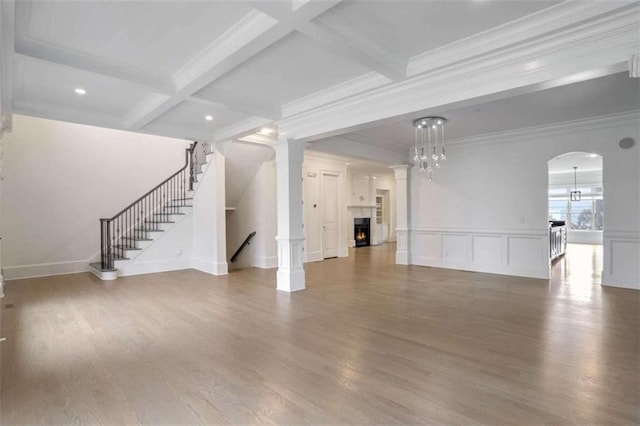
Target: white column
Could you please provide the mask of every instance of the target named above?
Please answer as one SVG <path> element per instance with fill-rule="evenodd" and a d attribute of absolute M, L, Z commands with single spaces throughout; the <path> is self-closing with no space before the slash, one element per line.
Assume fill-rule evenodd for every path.
<path fill-rule="evenodd" d="M 304 258 L 303 254 L 304 238 L 303 230 L 302 179 L 302 165 L 304 157 L 304 143 L 285 139 L 281 139 L 274 146 L 276 156 L 277 178 L 277 230 L 278 256 L 277 289 L 288 292 L 303 290 L 305 286 L 305 273 L 303 267 Z"/>
<path fill-rule="evenodd" d="M 410 260 L 409 229 L 409 180 L 411 165 L 396 165 L 389 167 L 394 170 L 396 186 L 396 237 L 397 241 L 396 264 L 408 265 Z"/>

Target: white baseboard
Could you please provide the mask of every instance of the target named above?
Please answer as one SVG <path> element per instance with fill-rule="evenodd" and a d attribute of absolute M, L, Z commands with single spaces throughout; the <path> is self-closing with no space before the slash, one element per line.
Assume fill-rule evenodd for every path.
<path fill-rule="evenodd" d="M 277 256 L 253 256 L 253 266 L 258 268 L 265 269 L 270 269 L 278 267 L 278 260 Z"/>
<path fill-rule="evenodd" d="M 214 275 L 224 275 L 228 274 L 228 266 L 227 262 L 213 262 L 195 257 L 191 259 L 191 267 L 202 272 L 208 273 Z"/>
<path fill-rule="evenodd" d="M 305 263 L 312 262 L 322 261 L 323 260 L 322 253 L 321 251 L 308 251 L 307 253 L 306 251 Z"/>
<path fill-rule="evenodd" d="M 117 271 L 117 276 L 130 276 L 154 273 L 188 269 L 191 267 L 189 259 L 168 259 L 164 260 L 158 260 L 139 262 L 134 261 L 128 263 Z"/>
<path fill-rule="evenodd" d="M 78 273 L 89 271 L 89 266 L 90 260 L 76 260 L 78 261 L 73 261 L 49 263 L 14 266 L 3 266 L 4 279 L 5 281 L 30 278 Z"/>

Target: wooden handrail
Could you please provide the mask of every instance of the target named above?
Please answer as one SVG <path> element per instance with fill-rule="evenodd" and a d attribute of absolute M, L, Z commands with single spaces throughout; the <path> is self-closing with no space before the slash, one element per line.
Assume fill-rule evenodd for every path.
<path fill-rule="evenodd" d="M 239 255 L 246 246 L 250 244 L 251 239 L 256 235 L 256 231 L 252 231 L 248 236 L 241 245 L 236 251 L 233 255 L 230 260 L 231 263 L 234 263 Z"/>

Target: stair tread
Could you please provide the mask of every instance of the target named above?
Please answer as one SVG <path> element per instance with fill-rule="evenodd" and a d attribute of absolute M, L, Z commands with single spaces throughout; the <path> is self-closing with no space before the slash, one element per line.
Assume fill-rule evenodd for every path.
<path fill-rule="evenodd" d="M 177 201 L 186 201 L 193 200 L 193 198 L 175 198 L 172 200 Z"/>
<path fill-rule="evenodd" d="M 145 223 L 176 223 L 173 221 L 165 221 L 149 220 L 145 220 Z"/>
<path fill-rule="evenodd" d="M 154 213 L 154 215 L 162 216 L 175 215 L 185 215 L 185 213 Z"/>
<path fill-rule="evenodd" d="M 134 231 L 145 232 L 164 232 L 164 230 L 156 229 L 139 228 L 135 228 Z"/>
<path fill-rule="evenodd" d="M 126 250 L 143 250 L 140 248 L 123 245 L 114 245 L 114 247 L 119 248 Z"/>
<path fill-rule="evenodd" d="M 164 207 L 167 208 L 171 208 L 188 207 L 193 207 L 193 205 L 181 204 L 176 204 L 174 205 L 168 205 Z"/>
<path fill-rule="evenodd" d="M 155 241 L 152 239 L 143 238 L 127 237 L 122 237 L 122 239 L 130 240 L 135 241 Z"/>

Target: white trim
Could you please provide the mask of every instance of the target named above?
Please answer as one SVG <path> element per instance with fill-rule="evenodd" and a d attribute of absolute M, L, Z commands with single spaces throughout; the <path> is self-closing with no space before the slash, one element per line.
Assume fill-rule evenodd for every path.
<path fill-rule="evenodd" d="M 574 26 L 565 31 L 548 33 L 548 28 L 540 27 L 541 33 L 535 39 L 517 43 L 479 55 L 463 57 L 445 67 L 441 67 L 397 83 L 390 84 L 328 105 L 283 119 L 279 124 L 281 133 L 291 138 L 305 140 L 317 139 L 339 132 L 346 132 L 365 124 L 372 124 L 386 119 L 429 109 L 472 104 L 580 81 L 625 70 L 628 65 L 629 55 L 640 50 L 640 41 L 637 36 L 640 26 L 637 16 L 640 4 L 625 5 L 614 12 L 602 16 L 602 11 L 595 7 L 575 16 L 578 20 Z"/>
<path fill-rule="evenodd" d="M 549 280 L 549 264 L 548 253 L 549 239 L 548 230 L 527 229 L 519 230 L 468 228 L 415 228 L 408 232 L 410 251 L 408 258 L 409 263 L 415 265 L 505 275 L 519 276 Z M 476 257 L 476 241 L 478 239 L 491 239 L 500 246 L 494 251 L 490 253 L 491 260 Z M 429 237 L 431 246 L 423 253 L 417 253 L 421 243 L 427 245 L 427 240 L 419 241 L 420 237 Z M 447 239 L 458 242 L 452 254 L 446 246 Z M 519 252 L 523 243 L 527 245 L 525 252 Z M 527 258 L 526 263 L 521 263 L 518 258 Z M 430 249 L 432 255 L 426 255 Z M 477 253 L 486 254 L 485 250 Z M 513 243 L 519 242 L 520 246 Z"/>
<path fill-rule="evenodd" d="M 213 262 L 206 260 L 194 257 L 192 257 L 190 266 L 194 269 L 207 273 L 214 275 L 224 275 L 228 274 L 228 266 L 227 262 Z"/>
<path fill-rule="evenodd" d="M 408 231 L 413 233 L 417 232 L 424 233 L 426 232 L 431 233 L 436 232 L 452 234 L 470 234 L 468 233 L 476 234 L 499 235 L 505 234 L 521 236 L 544 236 L 548 235 L 548 230 L 545 228 L 540 229 L 536 228 L 474 228 L 458 227 L 452 228 L 416 227 L 408 230 L 406 229 L 395 229 L 398 231 Z"/>
<path fill-rule="evenodd" d="M 599 16 L 621 7 L 613 2 L 586 2 L 566 1 L 559 4 L 541 10 L 504 24 L 453 42 L 414 56 L 410 59 L 408 67 L 408 75 L 411 76 L 438 68 L 458 61 L 462 58 L 468 58 L 510 47 L 518 46 L 531 40 L 554 31 L 562 30 L 595 16 Z"/>
<path fill-rule="evenodd" d="M 187 269 L 192 268 L 188 258 L 182 258 L 180 259 L 169 259 L 130 262 L 117 270 L 117 276 L 122 277 L 147 274 Z"/>
<path fill-rule="evenodd" d="M 322 251 L 314 251 L 312 252 L 308 251 L 310 252 L 305 252 L 306 254 L 305 259 L 305 263 L 322 261 L 324 260 L 322 256 Z"/>
<path fill-rule="evenodd" d="M 232 139 L 237 139 L 242 138 L 257 132 L 260 128 L 271 125 L 274 121 L 267 118 L 257 117 L 253 117 L 226 127 L 215 132 L 214 137 L 214 142 L 223 142 Z M 244 143 L 251 143 L 253 142 L 245 140 Z"/>
<path fill-rule="evenodd" d="M 253 266 L 258 268 L 265 269 L 270 269 L 277 268 L 278 264 L 278 260 L 277 256 L 265 256 L 253 255 Z"/>
<path fill-rule="evenodd" d="M 93 259 L 79 260 L 36 264 L 13 266 L 3 266 L 4 281 L 8 281 L 20 279 L 42 277 L 58 275 L 63 275 L 86 272 L 90 270 L 89 264 Z"/>
<path fill-rule="evenodd" d="M 370 72 L 349 80 L 282 105 L 281 109 L 283 118 L 285 117 L 301 113 L 308 110 L 373 89 L 383 86 L 392 82 L 391 79 L 375 72 Z"/>
<path fill-rule="evenodd" d="M 503 131 L 462 138 L 447 140 L 447 149 L 453 149 L 466 147 L 470 145 L 477 146 L 482 146 L 502 143 L 506 141 L 510 142 L 514 141 L 533 140 L 542 138 L 560 136 L 570 134 L 588 132 L 609 128 L 617 128 L 632 125 L 638 125 L 640 122 L 640 110 L 634 110 L 632 111 L 601 116 L 568 121 L 552 124 L 522 128 L 514 130 Z"/>

